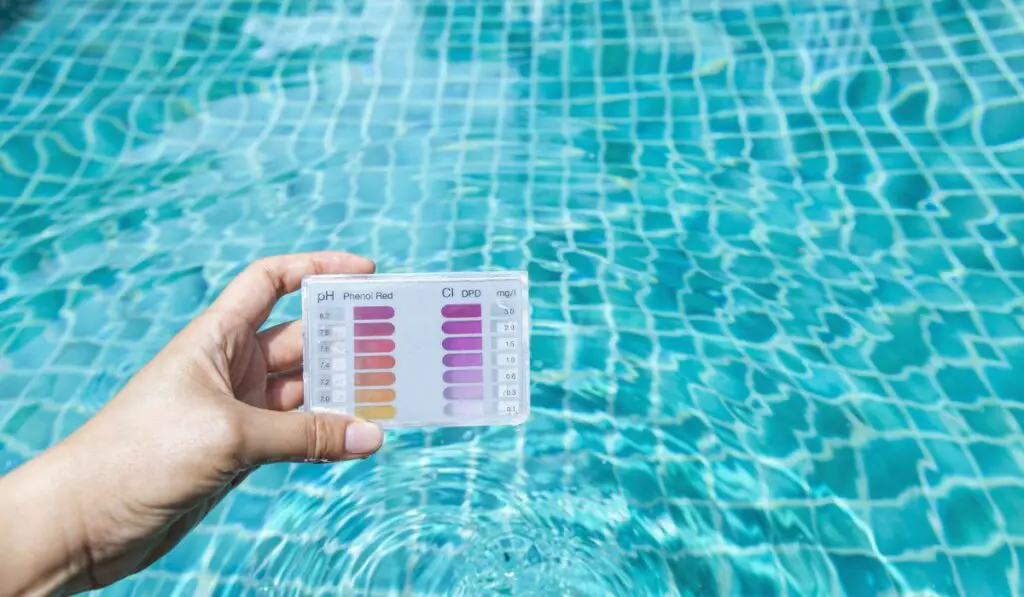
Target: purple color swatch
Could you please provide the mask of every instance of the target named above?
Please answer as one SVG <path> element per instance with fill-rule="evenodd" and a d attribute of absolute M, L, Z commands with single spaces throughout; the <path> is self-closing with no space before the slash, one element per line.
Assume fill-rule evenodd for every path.
<path fill-rule="evenodd" d="M 451 386 L 444 389 L 444 398 L 451 400 L 482 400 L 484 397 L 484 386 Z"/>
<path fill-rule="evenodd" d="M 481 317 L 482 310 L 480 304 L 450 304 L 442 307 L 442 315 L 447 318 L 477 318 Z"/>
<path fill-rule="evenodd" d="M 442 332 L 446 334 L 478 334 L 482 333 L 482 325 L 481 321 L 476 321 L 469 320 L 465 321 L 447 321 L 442 324 Z"/>
<path fill-rule="evenodd" d="M 444 381 L 448 383 L 482 383 L 484 379 L 483 371 L 479 369 L 458 369 L 446 371 L 443 376 Z"/>
<path fill-rule="evenodd" d="M 442 341 L 442 345 L 445 350 L 482 350 L 483 346 L 482 338 L 477 336 L 470 337 L 454 337 L 446 338 Z"/>
<path fill-rule="evenodd" d="M 448 354 L 443 356 L 443 365 L 450 367 L 469 367 L 482 366 L 483 362 L 483 357 L 482 353 L 461 353 L 457 354 Z"/>

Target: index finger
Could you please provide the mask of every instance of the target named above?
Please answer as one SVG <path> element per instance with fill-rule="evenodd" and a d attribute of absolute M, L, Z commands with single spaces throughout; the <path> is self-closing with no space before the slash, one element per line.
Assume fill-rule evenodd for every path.
<path fill-rule="evenodd" d="M 280 298 L 297 290 L 304 276 L 330 274 L 364 274 L 373 273 L 375 266 L 372 261 L 364 257 L 348 253 L 324 251 L 318 252 L 282 255 L 260 259 L 252 263 L 230 282 L 213 304 L 210 309 L 241 317 L 256 331 L 269 315 L 273 307 Z"/>

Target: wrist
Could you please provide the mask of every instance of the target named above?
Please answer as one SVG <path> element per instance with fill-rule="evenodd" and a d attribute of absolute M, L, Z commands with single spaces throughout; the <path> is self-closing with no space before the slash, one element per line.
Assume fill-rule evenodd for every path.
<path fill-rule="evenodd" d="M 88 589 L 88 548 L 78 498 L 80 491 L 72 487 L 75 475 L 63 455 L 62 446 L 58 445 L 0 478 L 0 538 L 0 579 L 0 595 L 61 595 Z"/>

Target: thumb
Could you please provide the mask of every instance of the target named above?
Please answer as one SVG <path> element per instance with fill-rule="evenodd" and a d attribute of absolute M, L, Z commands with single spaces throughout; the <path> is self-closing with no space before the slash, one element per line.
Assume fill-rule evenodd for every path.
<path fill-rule="evenodd" d="M 353 417 L 317 412 L 281 412 L 252 408 L 245 426 L 245 453 L 251 463 L 258 464 L 286 461 L 295 462 L 309 461 L 333 462 L 367 457 L 379 449 L 383 441 L 383 433 L 378 425 Z"/>

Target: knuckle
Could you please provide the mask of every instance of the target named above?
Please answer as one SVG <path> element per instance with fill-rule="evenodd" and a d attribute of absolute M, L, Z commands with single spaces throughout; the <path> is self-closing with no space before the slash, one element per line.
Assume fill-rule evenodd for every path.
<path fill-rule="evenodd" d="M 235 316 L 229 312 L 224 312 L 211 308 L 197 316 L 192 322 L 190 328 L 207 337 L 219 344 L 224 338 L 228 337 L 230 328 L 234 323 Z"/>
<path fill-rule="evenodd" d="M 331 426 L 325 418 L 313 415 L 308 417 L 306 426 L 307 434 L 307 454 L 310 459 L 318 461 L 328 461 L 336 458 L 339 444 L 338 430 Z"/>
<path fill-rule="evenodd" d="M 263 282 L 273 289 L 277 296 L 282 296 L 285 291 L 281 276 L 275 273 L 278 268 L 278 261 L 269 257 L 262 257 L 251 262 L 248 268 L 254 275 L 259 277 Z"/>
<path fill-rule="evenodd" d="M 248 269 L 253 270 L 265 270 L 269 269 L 270 258 L 266 257 L 262 257 L 251 260 L 248 266 Z"/>
<path fill-rule="evenodd" d="M 202 338 L 212 341 L 217 346 L 223 345 L 238 329 L 244 329 L 245 319 L 228 309 L 221 308 L 216 303 L 196 317 L 188 327 L 186 331 L 198 334 Z"/>

